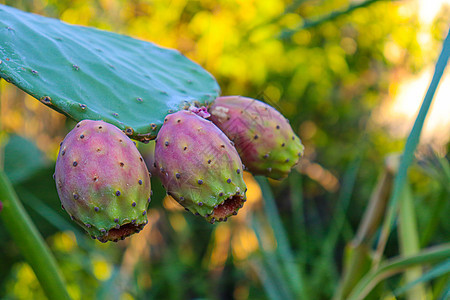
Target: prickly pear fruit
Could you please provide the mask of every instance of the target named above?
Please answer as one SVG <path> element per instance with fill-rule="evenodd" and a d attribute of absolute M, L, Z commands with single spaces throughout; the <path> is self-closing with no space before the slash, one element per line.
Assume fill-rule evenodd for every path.
<path fill-rule="evenodd" d="M 150 174 L 153 175 L 153 174 L 157 174 L 157 170 L 155 166 L 154 151 L 155 153 L 155 140 L 150 140 L 147 144 L 143 145 L 140 149 L 145 162 Z"/>
<path fill-rule="evenodd" d="M 191 112 L 192 112 L 201 117 L 206 119 L 210 117 L 210 113 L 208 112 L 207 107 L 204 106 L 198 107 L 191 105 L 188 110 Z"/>
<path fill-rule="evenodd" d="M 147 207 L 150 200 L 151 187 L 149 174 L 143 159 L 133 142 L 119 129 L 111 124 L 100 121 L 83 120 L 67 135 L 61 145 L 56 163 L 55 178 L 58 193 L 63 207 L 71 217 L 75 221 L 80 225 L 93 237 L 102 242 L 119 240 L 140 231 L 147 223 Z"/>
<path fill-rule="evenodd" d="M 181 111 L 167 116 L 162 127 L 157 136 L 155 150 L 155 163 L 160 178 L 169 195 L 194 214 L 204 216 L 209 222 L 226 221 L 229 216 L 237 214 L 237 210 L 241 208 L 246 199 L 246 186 L 243 179 L 243 166 L 238 154 L 231 142 L 213 123 L 189 111 Z"/>
<path fill-rule="evenodd" d="M 290 170 L 298 161 L 303 152 L 304 148 L 300 140 L 293 131 L 287 119 L 272 107 L 260 101 L 254 99 L 238 96 L 218 97 L 212 104 L 209 110 L 211 114 L 210 120 L 222 130 L 235 145 L 245 166 L 251 172 L 258 175 L 264 175 L 276 179 L 281 179 L 289 174 Z"/>

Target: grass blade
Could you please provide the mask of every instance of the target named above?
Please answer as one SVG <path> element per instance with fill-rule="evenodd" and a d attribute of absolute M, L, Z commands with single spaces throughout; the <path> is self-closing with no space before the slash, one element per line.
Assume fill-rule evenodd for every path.
<path fill-rule="evenodd" d="M 110 277 L 105 283 L 101 285 L 97 292 L 97 299 L 111 299 L 117 300 L 115 299 L 120 299 L 120 290 L 119 290 L 117 281 L 120 280 L 120 271 L 118 267 L 114 266 L 114 268 Z"/>
<path fill-rule="evenodd" d="M 450 196 L 450 185 L 448 184 L 450 181 L 450 164 L 446 157 L 441 157 L 430 148 L 427 155 L 419 161 L 419 165 L 433 178 L 441 183 L 440 192 L 435 198 L 434 202 L 432 205 L 432 210 L 426 222 L 425 227 L 422 232 L 420 241 L 420 245 L 424 247 L 428 245 L 435 233 L 442 219 L 442 214 L 446 213 L 445 205 L 448 205 L 448 200 Z"/>
<path fill-rule="evenodd" d="M 366 208 L 356 234 L 352 241 L 347 245 L 344 265 L 344 269 L 339 286 L 336 290 L 333 299 L 346 299 L 349 294 L 358 282 L 358 279 L 363 277 L 370 269 L 372 263 L 372 259 L 370 252 L 373 238 L 382 220 L 392 187 L 392 182 L 395 172 L 390 163 L 391 159 L 387 159 L 383 173 L 381 174 L 375 187 L 371 194 L 369 202 Z"/>
<path fill-rule="evenodd" d="M 62 275 L 52 254 L 40 234 L 23 207 L 6 175 L 0 169 L 0 197 L 3 203 L 3 209 L 0 214 L 0 217 L 4 225 L 28 262 L 33 269 L 44 291 L 49 299 L 70 299 Z"/>
<path fill-rule="evenodd" d="M 344 176 L 338 198 L 337 205 L 334 213 L 334 217 L 329 227 L 329 233 L 321 244 L 321 253 L 315 268 L 315 276 L 314 277 L 319 279 L 316 285 L 322 286 L 328 282 L 331 288 L 330 293 L 332 293 L 335 288 L 330 285 L 330 282 L 336 282 L 339 276 L 337 268 L 334 262 L 334 251 L 339 237 L 343 232 L 344 225 L 347 220 L 346 213 L 352 194 L 361 161 L 361 156 L 357 156 L 348 166 Z"/>
<path fill-rule="evenodd" d="M 446 212 L 445 206 L 448 205 L 448 200 L 450 197 L 450 193 L 446 190 L 443 189 L 441 193 L 435 198 L 437 198 L 432 207 L 432 210 L 424 228 L 421 235 L 420 242 L 420 246 L 424 247 L 428 245 L 432 239 L 435 233 L 438 228 L 439 224 L 444 217 L 443 216 Z"/>
<path fill-rule="evenodd" d="M 299 248 L 301 247 L 304 253 L 303 257 L 308 257 L 308 245 L 307 236 L 304 218 L 304 203 L 303 198 L 302 179 L 301 174 L 293 170 L 289 176 L 290 186 L 290 196 L 292 208 L 292 218 L 293 222 L 295 239 L 294 239 L 297 243 L 296 247 Z"/>
<path fill-rule="evenodd" d="M 410 256 L 420 252 L 419 240 L 419 236 L 417 227 L 416 216 L 414 209 L 413 199 L 409 185 L 410 184 L 405 184 L 400 201 L 399 220 L 398 233 L 400 245 L 400 252 L 402 256 Z M 408 292 L 408 299 L 412 300 L 416 299 L 418 300 L 426 298 L 426 293 L 424 285 L 417 285 Z M 420 266 L 408 269 L 405 273 L 405 278 L 407 283 L 414 281 L 422 276 L 422 270 Z"/>
<path fill-rule="evenodd" d="M 260 250 L 262 254 L 263 266 L 266 266 L 266 271 L 270 276 L 275 284 L 277 289 L 279 290 L 278 294 L 282 296 L 284 300 L 285 299 L 294 299 L 294 297 L 291 293 L 289 287 L 286 283 L 287 281 L 281 269 L 277 258 L 275 253 L 264 250 L 262 239 L 263 229 L 262 223 L 260 219 L 261 217 L 256 215 L 252 220 L 252 227 L 254 231 L 258 241 Z"/>
<path fill-rule="evenodd" d="M 450 297 L 450 282 L 449 282 L 446 289 L 442 294 L 440 298 L 439 296 L 439 300 L 448 300 Z"/>
<path fill-rule="evenodd" d="M 44 219 L 56 228 L 61 231 L 69 231 L 73 232 L 77 240 L 77 245 L 87 250 L 92 250 L 92 243 L 90 243 L 91 240 L 87 234 L 83 233 L 71 222 L 60 215 L 34 195 L 25 189 L 22 189 L 20 192 L 21 199 L 24 199 L 23 203 L 32 209 Z"/>
<path fill-rule="evenodd" d="M 294 258 L 294 256 L 290 248 L 289 242 L 281 221 L 270 186 L 269 185 L 266 178 L 261 176 L 256 176 L 255 178 L 261 188 L 264 199 L 264 209 L 268 219 L 274 231 L 277 242 L 277 250 L 279 257 L 283 264 L 286 274 L 288 274 L 288 281 L 290 282 L 292 290 L 302 299 L 308 299 L 307 293 L 305 289 L 306 285 L 304 283 L 303 277 Z"/>
<path fill-rule="evenodd" d="M 395 290 L 394 293 L 397 297 L 398 296 L 408 291 L 409 291 L 417 285 L 417 284 L 429 281 L 440 276 L 450 273 L 450 259 L 449 259 L 444 262 L 433 268 L 432 269 L 413 281 L 410 282 L 404 286 Z M 421 299 L 425 299 L 425 297 Z"/>
<path fill-rule="evenodd" d="M 407 139 L 404 151 L 402 155 L 398 172 L 394 180 L 393 190 L 389 201 L 387 214 L 383 224 L 379 241 L 374 258 L 374 269 L 378 266 L 385 248 L 396 214 L 398 201 L 400 195 L 407 178 L 407 172 L 409 167 L 412 162 L 417 145 L 418 145 L 422 128 L 433 98 L 450 56 L 450 30 L 444 42 L 443 48 L 436 64 L 435 70 L 431 82 L 424 99 L 421 107 L 410 134 Z"/>
<path fill-rule="evenodd" d="M 341 233 L 346 220 L 346 212 L 348 208 L 353 191 L 356 180 L 357 175 L 362 158 L 363 157 L 359 156 L 351 162 L 346 171 L 344 177 L 343 181 L 338 198 L 338 204 L 337 211 L 330 227 L 330 232 L 325 241 L 323 245 L 323 256 L 330 256 L 337 242 L 338 238 Z"/>
<path fill-rule="evenodd" d="M 449 259 L 450 255 L 450 243 L 426 249 L 413 256 L 394 258 L 382 264 L 375 270 L 364 276 L 355 287 L 350 295 L 347 299 L 350 300 L 361 300 L 365 298 L 379 282 L 387 278 L 403 271 L 407 269 L 418 265 L 429 264 L 437 261 Z"/>
<path fill-rule="evenodd" d="M 267 271 L 258 261 L 254 260 L 250 262 L 251 266 L 260 279 L 262 283 L 262 285 L 266 293 L 270 299 L 275 300 L 283 300 L 283 299 L 276 288 L 276 287 L 272 279 L 269 275 Z"/>

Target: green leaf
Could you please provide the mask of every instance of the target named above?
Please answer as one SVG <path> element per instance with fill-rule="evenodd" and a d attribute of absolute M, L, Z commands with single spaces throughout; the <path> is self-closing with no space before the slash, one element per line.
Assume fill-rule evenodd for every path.
<path fill-rule="evenodd" d="M 334 252 L 340 235 L 343 234 L 345 224 L 348 220 L 346 214 L 352 195 L 357 176 L 363 155 L 359 154 L 349 164 L 344 175 L 338 198 L 336 210 L 327 235 L 323 240 L 321 244 L 321 254 L 316 264 L 317 267 L 313 270 L 313 275 L 315 272 L 317 278 L 321 278 L 318 284 L 324 285 L 327 281 L 329 285 L 334 285 L 328 282 L 335 282 L 334 278 L 338 278 L 338 274 L 337 268 L 334 263 Z"/>
<path fill-rule="evenodd" d="M 28 178 L 46 165 L 45 158 L 43 154 L 32 141 L 16 135 L 12 135 L 8 137 L 8 142 L 5 146 L 4 151 L 5 162 L 4 163 L 4 170 L 11 182 L 11 183 L 15 184 Z"/>
<path fill-rule="evenodd" d="M 438 261 L 447 260 L 450 256 L 450 244 L 443 244 L 443 245 L 432 247 L 424 250 L 413 256 L 394 258 L 382 264 L 375 270 L 365 275 L 355 287 L 350 295 L 347 299 L 350 300 L 364 299 L 378 283 L 387 278 L 414 266 L 428 264 Z"/>
<path fill-rule="evenodd" d="M 448 300 L 450 297 L 450 284 L 448 284 L 446 288 L 443 292 L 441 296 L 440 295 L 439 300 Z"/>
<path fill-rule="evenodd" d="M 92 243 L 87 242 L 91 240 L 91 238 L 83 232 L 80 231 L 78 227 L 76 227 L 74 223 L 69 222 L 70 218 L 64 218 L 41 200 L 25 189 L 22 189 L 20 193 L 24 196 L 21 198 L 24 205 L 29 207 L 41 217 L 51 224 L 57 229 L 61 231 L 72 231 L 76 237 L 78 245 L 83 248 L 89 251 L 92 250 Z"/>
<path fill-rule="evenodd" d="M 421 132 L 435 93 L 448 62 L 450 55 L 450 31 L 449 31 L 444 41 L 442 50 L 437 61 L 432 79 L 412 129 L 407 139 L 401 160 L 397 175 L 395 176 L 393 188 L 391 196 L 389 200 L 386 216 L 384 220 L 374 260 L 374 269 L 379 263 L 383 253 L 392 227 L 393 227 L 398 207 L 398 200 L 407 179 L 407 175 L 408 169 L 413 160 L 415 151 L 419 142 Z"/>
<path fill-rule="evenodd" d="M 166 115 L 170 112 L 182 109 L 197 101 L 203 105 L 214 100 L 220 94 L 220 89 L 215 79 L 200 66 L 182 55 L 179 51 L 160 47 L 153 44 L 126 36 L 87 27 L 69 25 L 61 21 L 24 12 L 4 5 L 0 5 L 0 76 L 41 101 L 44 104 L 78 121 L 85 119 L 103 120 L 115 125 L 132 137 L 141 140 L 154 138 Z"/>
<path fill-rule="evenodd" d="M 262 262 L 261 267 L 264 268 L 271 279 L 271 282 L 275 283 L 276 294 L 287 300 L 290 299 L 294 299 L 294 296 L 291 289 L 290 289 L 285 275 L 281 269 L 281 265 L 278 261 L 275 252 L 265 250 L 263 246 L 262 236 L 263 234 L 262 215 L 255 215 L 252 219 L 251 223 L 259 244 L 261 250 L 262 258 Z M 260 276 L 263 285 L 268 283 Z M 265 287 L 267 292 L 271 287 Z"/>
<path fill-rule="evenodd" d="M 273 194 L 266 178 L 262 176 L 256 176 L 255 178 L 261 188 L 264 199 L 264 209 L 270 224 L 273 229 L 277 243 L 277 252 L 282 263 L 285 271 L 288 276 L 288 282 L 290 283 L 293 290 L 301 299 L 309 299 L 304 281 L 302 272 L 299 270 L 288 241 L 287 234 L 283 226 L 275 201 Z"/>
<path fill-rule="evenodd" d="M 303 189 L 302 176 L 294 168 L 289 176 L 290 192 L 290 196 L 292 208 L 292 217 L 293 225 L 296 229 L 293 233 L 295 236 L 293 240 L 296 244 L 297 248 L 302 248 L 302 257 L 309 257 L 308 242 L 305 223 L 304 216 L 304 208 Z"/>
<path fill-rule="evenodd" d="M 250 265 L 253 269 L 260 279 L 262 283 L 262 285 L 269 299 L 274 300 L 282 300 L 283 298 L 280 294 L 276 287 L 275 283 L 269 275 L 266 269 L 259 261 L 253 260 L 251 262 L 250 260 Z"/>
<path fill-rule="evenodd" d="M 420 283 L 426 282 L 443 275 L 448 274 L 450 273 L 450 259 L 449 259 L 444 262 L 431 269 L 431 270 L 424 274 L 422 276 L 400 288 L 396 289 L 394 292 L 395 295 L 398 296 L 410 290 Z"/>
<path fill-rule="evenodd" d="M 9 180 L 1 169 L 0 171 L 0 198 L 3 204 L 3 209 L 0 214 L 0 220 L 11 236 L 34 271 L 44 291 L 49 299 L 70 299 L 64 280 L 53 256 L 48 247 L 19 200 L 16 193 Z"/>
<path fill-rule="evenodd" d="M 404 256 L 414 255 L 420 251 L 419 241 L 419 237 L 413 199 L 410 187 L 408 183 L 406 183 L 402 192 L 400 202 L 398 234 L 399 235 L 400 253 Z M 408 299 L 412 300 L 416 299 L 418 300 L 426 298 L 426 293 L 424 285 L 417 285 L 414 289 L 408 292 Z M 422 276 L 422 268 L 418 266 L 405 271 L 405 278 L 406 282 L 412 282 Z"/>

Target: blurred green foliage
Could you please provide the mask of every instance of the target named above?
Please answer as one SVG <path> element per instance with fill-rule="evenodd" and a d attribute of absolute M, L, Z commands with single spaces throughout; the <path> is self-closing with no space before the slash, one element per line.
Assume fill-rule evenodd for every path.
<path fill-rule="evenodd" d="M 237 217 L 224 224 L 213 226 L 183 211 L 166 196 L 157 180 L 152 179 L 154 194 L 146 230 L 118 244 L 101 244 L 88 238 L 61 209 L 52 177 L 59 142 L 74 124 L 5 82 L 0 82 L 1 116 L 0 141 L 4 144 L 3 165 L 25 207 L 50 246 L 65 276 L 69 292 L 74 299 L 238 299 L 295 298 L 296 292 L 290 279 L 298 275 L 309 299 L 330 299 L 336 291 L 343 271 L 344 255 L 354 237 L 377 181 L 386 168 L 384 162 L 387 156 L 403 149 L 404 138 L 393 137 L 386 127 L 376 122 L 374 115 L 404 74 L 417 74 L 436 60 L 449 23 L 450 9 L 444 7 L 430 26 L 422 24 L 416 7 L 408 1 L 380 1 L 309 28 L 296 30 L 290 38 L 281 38 L 283 34 L 304 24 L 305 20 L 316 20 L 338 10 L 345 10 L 350 1 L 343 0 L 189 1 L 55 0 L 0 0 L 0 3 L 74 23 L 114 31 L 177 49 L 204 67 L 216 77 L 224 95 L 243 95 L 263 100 L 276 107 L 288 118 L 307 148 L 301 165 L 283 182 L 260 182 L 267 202 L 269 198 L 268 191 L 273 190 L 275 211 L 265 210 L 258 183 L 246 173 L 246 181 L 249 186 L 249 201 Z M 419 148 L 421 155 L 410 171 L 409 178 L 421 249 L 447 242 L 450 236 L 448 174 L 448 140 L 438 154 Z M 4 229 L 0 226 L 0 299 L 43 299 L 44 295 L 33 273 Z M 383 282 L 370 295 L 374 299 L 392 296 L 393 291 L 407 283 L 400 274 Z M 450 276 L 446 273 L 432 280 L 426 291 L 432 300 L 443 294 Z M 398 237 L 395 231 L 389 239 L 385 255 L 391 257 L 400 254 Z M 140 145 L 142 152 L 149 156 L 148 146 Z M 373 249 L 378 230 L 368 246 Z M 422 42 L 424 34 L 428 36 L 427 43 Z M 297 275 L 288 272 L 292 267 Z"/>

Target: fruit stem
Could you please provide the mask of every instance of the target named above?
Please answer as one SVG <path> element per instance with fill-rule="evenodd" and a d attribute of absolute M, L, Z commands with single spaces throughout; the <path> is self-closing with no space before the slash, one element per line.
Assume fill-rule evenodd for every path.
<path fill-rule="evenodd" d="M 0 200 L 4 206 L 0 214 L 0 218 L 6 228 L 26 259 L 33 269 L 44 291 L 49 299 L 71 299 L 65 287 L 64 281 L 55 259 L 35 226 L 19 200 L 9 180 L 2 170 L 0 170 Z"/>

